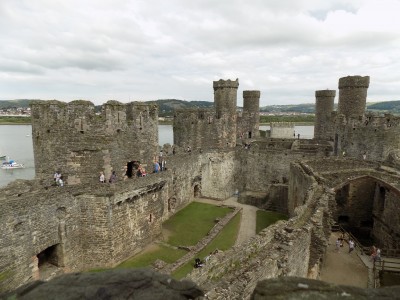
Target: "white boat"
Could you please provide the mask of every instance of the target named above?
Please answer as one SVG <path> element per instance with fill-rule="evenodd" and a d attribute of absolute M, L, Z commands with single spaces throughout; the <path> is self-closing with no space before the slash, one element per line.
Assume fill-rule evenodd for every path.
<path fill-rule="evenodd" d="M 0 153 L 0 160 L 5 160 L 6 159 L 6 155 L 1 155 Z"/>
<path fill-rule="evenodd" d="M 13 160 L 8 160 L 10 161 L 6 161 L 1 164 L 0 168 L 3 169 L 7 169 L 5 170 L 12 169 L 17 169 L 24 168 L 24 165 L 16 162 Z"/>

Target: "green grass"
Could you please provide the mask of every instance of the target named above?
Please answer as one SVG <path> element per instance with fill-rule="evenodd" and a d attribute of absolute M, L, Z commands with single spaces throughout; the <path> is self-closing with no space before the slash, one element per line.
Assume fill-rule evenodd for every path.
<path fill-rule="evenodd" d="M 158 258 L 168 263 L 172 263 L 179 259 L 187 253 L 187 251 L 178 249 L 173 249 L 162 245 L 158 245 L 152 250 L 143 252 L 123 262 L 115 268 L 139 268 L 146 267 L 152 265 Z"/>
<path fill-rule="evenodd" d="M 240 225 L 241 215 L 239 212 L 221 231 L 212 242 L 207 245 L 203 250 L 199 252 L 196 256 L 203 260 L 209 253 L 217 249 L 225 251 L 231 248 L 235 243 Z M 180 279 L 184 277 L 193 270 L 194 259 L 182 266 L 173 272 L 172 276 L 176 279 Z"/>
<path fill-rule="evenodd" d="M 182 245 L 186 246 L 195 245 L 208 233 L 215 224 L 215 219 L 224 217 L 227 213 L 231 212 L 231 208 L 222 207 L 218 207 L 214 205 L 196 202 L 192 202 L 187 206 L 176 214 L 163 224 L 163 228 L 168 229 L 169 237 L 167 243 L 175 246 Z M 150 250 L 146 250 L 132 257 L 118 265 L 116 268 L 138 268 L 147 267 L 153 264 L 158 259 L 165 261 L 167 263 L 173 263 L 187 253 L 187 251 L 173 248 L 162 245 L 156 245 Z M 100 271 L 103 269 L 97 269 L 92 272 Z"/>
<path fill-rule="evenodd" d="M 280 213 L 268 211 L 260 210 L 259 209 L 256 213 L 256 232 L 257 234 L 263 229 L 273 224 L 279 220 L 286 220 L 288 219 L 286 215 Z"/>
<path fill-rule="evenodd" d="M 173 216 L 172 218 L 168 220 L 163 224 L 163 228 L 167 229 L 171 234 L 166 242 L 172 245 L 177 246 L 182 245 L 186 246 L 195 245 L 205 236 L 215 224 L 215 219 L 224 217 L 232 209 L 224 207 L 217 207 L 214 205 L 196 202 L 193 202 Z"/>
<path fill-rule="evenodd" d="M 8 116 L 7 116 L 0 116 L 0 124 L 7 124 L 5 125 L 12 124 L 31 124 L 31 118 L 29 117 Z"/>

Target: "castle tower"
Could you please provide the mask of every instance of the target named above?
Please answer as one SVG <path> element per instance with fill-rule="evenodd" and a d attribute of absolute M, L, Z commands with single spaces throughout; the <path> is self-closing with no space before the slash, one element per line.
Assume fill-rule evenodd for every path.
<path fill-rule="evenodd" d="M 36 178 L 51 180 L 55 171 L 60 171 L 68 185 L 80 184 L 97 183 L 99 171 L 103 171 L 108 179 L 112 171 L 116 171 L 120 177 L 121 170 L 129 162 L 135 160 L 140 161 L 144 167 L 152 166 L 153 157 L 158 154 L 158 109 L 156 105 L 148 105 L 134 102 L 126 104 L 115 101 L 109 101 L 103 105 L 101 114 L 96 113 L 94 104 L 88 101 L 79 100 L 68 103 L 56 101 L 35 101 L 31 103 L 32 119 L 32 135 L 34 151 Z"/>
<path fill-rule="evenodd" d="M 259 137 L 259 111 L 260 95 L 260 91 L 256 90 L 247 90 L 243 92 L 243 111 L 241 123 L 241 126 L 238 126 L 239 136 L 243 133 L 246 137 L 250 138 Z"/>
<path fill-rule="evenodd" d="M 339 96 L 338 113 L 343 114 L 346 118 L 359 116 L 364 115 L 365 111 L 366 105 L 367 90 L 369 86 L 370 76 L 347 76 L 339 79 Z"/>
<path fill-rule="evenodd" d="M 224 80 L 220 79 L 219 81 L 213 81 L 214 95 L 214 99 L 215 107 L 218 119 L 220 117 L 224 114 L 228 114 L 231 116 L 236 116 L 237 102 L 237 90 L 239 85 L 238 78 L 234 81 L 228 80 Z"/>
<path fill-rule="evenodd" d="M 316 101 L 315 114 L 315 119 L 314 138 L 316 139 L 329 140 L 333 140 L 334 130 L 334 126 L 331 114 L 334 110 L 334 99 L 336 94 L 336 90 L 330 90 L 319 90 L 315 92 Z"/>

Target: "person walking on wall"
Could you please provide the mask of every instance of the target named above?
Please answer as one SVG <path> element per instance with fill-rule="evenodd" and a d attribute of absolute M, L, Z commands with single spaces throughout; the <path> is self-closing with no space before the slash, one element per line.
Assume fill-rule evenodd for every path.
<path fill-rule="evenodd" d="M 109 183 L 115 183 L 117 180 L 116 172 L 114 171 L 112 171 L 112 173 L 109 179 Z"/>
<path fill-rule="evenodd" d="M 349 241 L 349 253 L 350 253 L 354 250 L 355 244 L 353 240 L 351 238 Z"/>
<path fill-rule="evenodd" d="M 105 177 L 104 172 L 101 171 L 100 174 L 99 179 L 100 183 L 105 183 Z"/>
<path fill-rule="evenodd" d="M 154 168 L 153 173 L 159 173 L 160 169 L 160 166 L 158 162 L 156 161 L 154 161 Z"/>

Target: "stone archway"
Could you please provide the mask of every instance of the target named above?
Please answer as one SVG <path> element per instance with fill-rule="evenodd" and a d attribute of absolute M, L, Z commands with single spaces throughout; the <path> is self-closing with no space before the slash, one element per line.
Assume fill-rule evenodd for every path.
<path fill-rule="evenodd" d="M 55 244 L 45 249 L 36 255 L 37 267 L 38 273 L 38 277 L 42 280 L 46 280 L 54 276 L 54 274 L 61 273 L 62 271 L 61 267 L 64 267 L 64 258 L 62 246 L 61 244 Z"/>
<path fill-rule="evenodd" d="M 201 196 L 201 188 L 199 184 L 195 184 L 197 185 L 194 185 L 194 191 L 193 189 L 194 195 L 193 193 L 194 197 L 195 198 L 200 198 Z"/>

